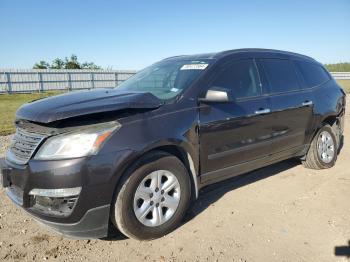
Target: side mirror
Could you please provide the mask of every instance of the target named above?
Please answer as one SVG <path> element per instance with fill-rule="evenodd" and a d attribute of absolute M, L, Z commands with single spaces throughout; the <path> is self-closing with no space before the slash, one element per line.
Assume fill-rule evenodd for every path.
<path fill-rule="evenodd" d="M 212 87 L 214 88 L 211 88 L 206 92 L 205 97 L 199 99 L 200 102 L 229 102 L 230 100 L 229 95 L 227 90 L 222 88 L 218 88 Z"/>

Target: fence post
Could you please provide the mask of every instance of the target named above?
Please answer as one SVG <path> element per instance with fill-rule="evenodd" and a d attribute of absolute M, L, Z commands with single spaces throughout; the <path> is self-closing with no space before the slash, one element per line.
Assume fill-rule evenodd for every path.
<path fill-rule="evenodd" d="M 94 77 L 94 73 L 90 73 L 91 84 L 91 88 L 94 89 L 95 88 Z"/>
<path fill-rule="evenodd" d="M 71 75 L 72 74 L 68 73 L 68 87 L 69 91 L 72 91 L 72 84 L 71 79 Z"/>
<path fill-rule="evenodd" d="M 10 77 L 10 73 L 8 72 L 6 72 L 5 75 L 6 75 L 7 85 L 8 87 L 7 92 L 10 93 L 12 92 L 12 85 Z"/>
<path fill-rule="evenodd" d="M 115 87 L 119 86 L 118 85 L 119 80 L 118 77 L 119 76 L 118 72 L 115 72 Z"/>
<path fill-rule="evenodd" d="M 44 92 L 44 88 L 42 76 L 42 73 L 38 72 L 39 86 L 39 92 Z"/>

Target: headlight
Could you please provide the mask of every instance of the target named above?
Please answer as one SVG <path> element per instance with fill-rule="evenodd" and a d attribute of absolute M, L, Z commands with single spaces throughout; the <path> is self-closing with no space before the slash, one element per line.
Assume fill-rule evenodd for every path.
<path fill-rule="evenodd" d="M 114 122 L 105 123 L 83 128 L 79 131 L 64 134 L 51 137 L 40 147 L 39 151 L 35 155 L 34 159 L 41 160 L 49 160 L 71 158 L 83 157 L 84 156 L 96 154 L 101 146 L 112 133 L 121 127 L 121 126 L 118 122 L 114 121 Z"/>

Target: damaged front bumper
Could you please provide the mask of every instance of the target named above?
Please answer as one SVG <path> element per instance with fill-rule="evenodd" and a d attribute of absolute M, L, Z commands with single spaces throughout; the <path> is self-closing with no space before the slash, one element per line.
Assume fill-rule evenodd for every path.
<path fill-rule="evenodd" d="M 115 164 L 119 162 L 127 152 L 124 154 L 118 154 L 117 158 L 105 155 L 74 159 L 51 161 L 43 161 L 33 160 L 29 161 L 27 165 L 18 165 L 0 158 L 0 176 L 1 184 L 6 190 L 8 196 L 15 204 L 23 209 L 32 216 L 39 222 L 60 233 L 75 238 L 99 238 L 106 237 L 108 232 L 110 205 L 113 195 L 116 179 Z"/>

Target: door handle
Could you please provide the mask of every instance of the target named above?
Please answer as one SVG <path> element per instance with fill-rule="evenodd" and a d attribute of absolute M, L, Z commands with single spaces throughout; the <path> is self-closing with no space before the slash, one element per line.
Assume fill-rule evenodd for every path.
<path fill-rule="evenodd" d="M 302 104 L 302 106 L 309 106 L 313 105 L 313 102 L 311 101 L 304 101 Z"/>
<path fill-rule="evenodd" d="M 260 110 L 256 110 L 255 113 L 256 114 L 266 114 L 271 112 L 271 110 L 269 109 L 258 109 Z"/>

